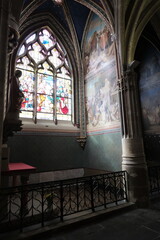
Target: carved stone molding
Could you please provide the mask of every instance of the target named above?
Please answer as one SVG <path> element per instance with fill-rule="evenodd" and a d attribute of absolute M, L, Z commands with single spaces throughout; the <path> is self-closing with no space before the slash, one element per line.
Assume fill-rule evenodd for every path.
<path fill-rule="evenodd" d="M 79 137 L 78 136 L 77 141 L 82 149 L 84 150 L 87 140 L 87 138 L 85 137 Z"/>
<path fill-rule="evenodd" d="M 11 54 L 17 46 L 18 45 L 19 33 L 13 28 L 9 26 L 8 42 L 8 54 Z"/>
<path fill-rule="evenodd" d="M 104 9 L 99 5 L 93 1 L 91 0 L 86 1 L 84 0 L 74 0 L 77 2 L 85 6 L 91 10 L 95 13 L 102 19 L 107 23 L 105 24 L 111 26 L 110 23 L 109 18 L 108 20 L 108 16 Z M 109 29 L 112 31 L 112 28 Z"/>
<path fill-rule="evenodd" d="M 118 91 L 121 92 L 123 91 L 127 91 L 127 87 L 125 83 L 125 77 L 123 77 L 117 81 Z"/>
<path fill-rule="evenodd" d="M 134 85 L 133 82 L 135 81 L 137 73 L 134 70 L 137 66 L 139 63 L 138 61 L 133 61 L 127 68 L 123 73 L 123 77 L 122 75 L 121 79 L 119 79 L 117 83 L 118 87 L 118 89 L 120 92 L 130 90 L 132 89 Z"/>

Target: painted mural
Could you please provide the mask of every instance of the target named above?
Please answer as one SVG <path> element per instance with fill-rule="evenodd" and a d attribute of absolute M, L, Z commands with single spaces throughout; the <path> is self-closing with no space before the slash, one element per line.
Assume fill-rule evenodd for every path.
<path fill-rule="evenodd" d="M 112 40 L 112 36 L 109 31 L 108 28 L 102 20 L 98 16 L 94 14 L 90 20 L 89 25 L 85 39 L 84 46 L 84 59 L 85 79 L 86 101 L 87 118 L 88 128 L 87 126 L 88 131 L 95 131 L 114 127 L 118 125 L 119 127 L 119 108 L 117 87 L 116 78 L 116 64 L 115 57 L 114 44 Z"/>
<path fill-rule="evenodd" d="M 150 46 L 150 50 L 145 51 L 145 55 L 143 61 L 143 63 L 140 68 L 140 78 L 139 83 L 140 93 L 142 112 L 144 130 L 148 132 L 155 133 L 160 133 L 160 55 L 154 48 Z"/>

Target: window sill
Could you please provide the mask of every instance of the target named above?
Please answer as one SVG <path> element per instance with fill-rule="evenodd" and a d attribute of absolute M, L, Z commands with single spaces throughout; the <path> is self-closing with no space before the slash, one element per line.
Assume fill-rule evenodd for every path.
<path fill-rule="evenodd" d="M 32 119 L 26 119 L 22 118 L 19 120 L 22 120 L 22 132 L 30 131 L 34 132 L 35 131 L 52 132 L 79 132 L 79 128 L 76 126 L 74 126 L 72 122 L 68 121 L 66 121 L 58 120 L 58 124 L 56 125 L 53 121 L 45 120 L 38 120 L 36 124 L 35 123 L 34 124 Z"/>

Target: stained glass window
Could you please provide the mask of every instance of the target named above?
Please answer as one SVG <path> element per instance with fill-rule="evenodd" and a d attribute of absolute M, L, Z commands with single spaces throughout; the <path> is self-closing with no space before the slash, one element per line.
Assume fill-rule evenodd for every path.
<path fill-rule="evenodd" d="M 16 68 L 22 71 L 22 75 L 19 80 L 20 82 L 20 88 L 24 94 L 24 98 L 21 106 L 21 110 L 20 117 L 25 118 L 33 118 L 35 122 L 39 119 L 54 120 L 64 120 L 71 121 L 72 107 L 72 81 L 70 64 L 69 64 L 66 52 L 62 46 L 58 43 L 56 38 L 51 31 L 46 28 L 41 28 L 30 35 L 24 40 L 20 47 L 18 51 L 17 57 Z"/>

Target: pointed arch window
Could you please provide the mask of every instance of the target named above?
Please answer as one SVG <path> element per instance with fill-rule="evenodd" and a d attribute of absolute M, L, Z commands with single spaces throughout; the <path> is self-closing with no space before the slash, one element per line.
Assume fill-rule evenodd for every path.
<path fill-rule="evenodd" d="M 58 120 L 64 120 L 71 121 L 72 117 L 72 83 L 71 68 L 67 54 L 61 44 L 57 41 L 56 37 L 52 34 L 50 30 L 46 28 L 42 28 L 37 30 L 26 38 L 21 45 L 18 51 L 16 65 L 16 69 L 22 70 L 22 75 L 19 80 L 20 84 L 20 88 L 24 95 L 24 99 L 21 106 L 21 110 L 20 117 L 25 118 L 32 118 L 36 124 L 39 119 L 48 120 L 53 120 L 56 124 Z"/>

